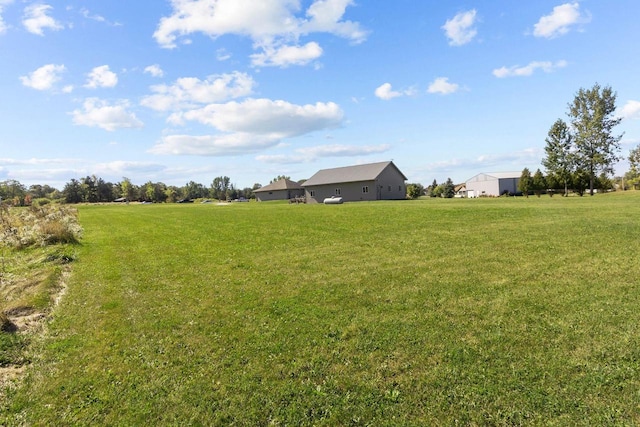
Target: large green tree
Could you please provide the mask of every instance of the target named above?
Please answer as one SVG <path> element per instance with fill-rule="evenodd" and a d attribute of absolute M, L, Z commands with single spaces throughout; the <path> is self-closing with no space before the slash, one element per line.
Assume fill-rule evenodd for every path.
<path fill-rule="evenodd" d="M 623 135 L 614 135 L 614 128 L 620 123 L 621 118 L 615 116 L 616 104 L 616 93 L 608 86 L 602 87 L 597 83 L 590 89 L 581 88 L 577 93 L 573 101 L 569 105 L 568 115 L 573 129 L 575 153 L 577 167 L 585 170 L 589 177 L 589 186 L 590 194 L 593 195 L 596 178 L 600 172 L 610 173 L 614 164 L 619 160 L 618 153 L 620 149 L 619 142 Z"/>
<path fill-rule="evenodd" d="M 542 164 L 545 168 L 548 176 L 553 176 L 554 180 L 560 183 L 564 186 L 564 196 L 568 196 L 568 187 L 571 177 L 574 161 L 573 163 L 572 144 L 573 138 L 568 125 L 562 119 L 558 119 L 553 125 L 549 131 L 546 139 L 545 156 L 542 160 Z"/>

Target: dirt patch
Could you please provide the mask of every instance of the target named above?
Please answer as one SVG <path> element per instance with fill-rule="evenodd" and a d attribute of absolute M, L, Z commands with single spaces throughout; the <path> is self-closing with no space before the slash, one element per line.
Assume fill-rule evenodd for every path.
<path fill-rule="evenodd" d="M 15 307 L 4 312 L 14 329 L 9 333 L 24 334 L 41 334 L 45 332 L 46 322 L 53 308 L 58 305 L 61 299 L 66 292 L 66 280 L 70 272 L 66 267 L 60 277 L 60 281 L 57 287 L 57 291 L 53 296 L 53 303 L 49 310 L 37 310 L 30 307 Z M 11 365 L 0 367 L 0 396 L 3 396 L 5 390 L 18 384 L 25 374 L 27 365 Z"/>

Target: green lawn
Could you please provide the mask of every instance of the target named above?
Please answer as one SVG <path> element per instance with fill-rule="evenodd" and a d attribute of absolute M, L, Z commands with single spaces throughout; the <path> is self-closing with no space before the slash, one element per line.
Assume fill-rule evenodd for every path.
<path fill-rule="evenodd" d="M 328 206 L 267 203 L 101 206 L 80 206 L 80 221 L 85 230 L 66 292 L 44 337 L 33 344 L 33 363 L 21 388 L 10 392 L 6 403 L 0 405 L 0 424 L 65 425 L 540 425 L 640 425 L 640 191 L 594 196 L 356 203 Z"/>

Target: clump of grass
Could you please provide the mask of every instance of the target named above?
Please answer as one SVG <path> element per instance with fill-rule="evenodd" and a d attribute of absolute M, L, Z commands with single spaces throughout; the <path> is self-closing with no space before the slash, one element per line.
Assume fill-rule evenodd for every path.
<path fill-rule="evenodd" d="M 0 206 L 0 229 L 1 245 L 16 249 L 21 249 L 32 246 L 46 246 L 56 244 L 71 244 L 78 243 L 83 231 L 78 221 L 77 210 L 66 206 L 42 205 L 44 206 L 33 206 L 29 208 L 10 208 L 6 206 Z"/>

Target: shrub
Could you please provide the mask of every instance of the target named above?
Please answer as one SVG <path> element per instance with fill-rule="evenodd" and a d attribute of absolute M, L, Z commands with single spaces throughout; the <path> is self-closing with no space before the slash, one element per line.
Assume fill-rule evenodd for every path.
<path fill-rule="evenodd" d="M 77 243 L 82 235 L 82 229 L 77 220 L 77 211 L 69 207 L 61 206 L 46 205 L 20 209 L 4 207 L 0 207 L 0 230 L 1 244 L 18 249 L 33 246 L 45 246 L 60 243 Z"/>

